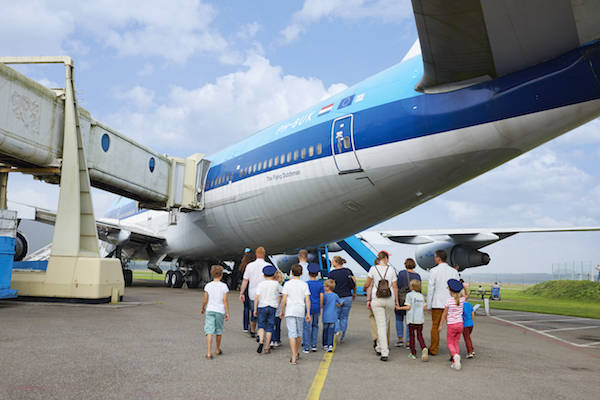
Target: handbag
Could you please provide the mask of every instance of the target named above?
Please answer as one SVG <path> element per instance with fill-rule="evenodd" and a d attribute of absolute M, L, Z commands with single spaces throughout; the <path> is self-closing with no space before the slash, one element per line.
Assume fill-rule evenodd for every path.
<path fill-rule="evenodd" d="M 390 287 L 388 280 L 384 278 L 387 274 L 389 267 L 388 265 L 383 276 L 380 274 L 379 270 L 376 265 L 376 267 L 375 268 L 381 279 L 378 283 L 376 294 L 377 299 L 378 298 L 388 298 L 392 295 Z"/>

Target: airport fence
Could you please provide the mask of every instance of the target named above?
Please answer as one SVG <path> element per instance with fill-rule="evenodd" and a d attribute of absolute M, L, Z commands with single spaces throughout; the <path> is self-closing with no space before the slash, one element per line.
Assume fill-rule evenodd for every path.
<path fill-rule="evenodd" d="M 598 281 L 600 272 L 599 272 L 598 268 L 600 264 L 596 264 L 590 261 L 571 261 L 573 262 L 552 263 L 552 270 L 553 280 L 581 280 Z"/>

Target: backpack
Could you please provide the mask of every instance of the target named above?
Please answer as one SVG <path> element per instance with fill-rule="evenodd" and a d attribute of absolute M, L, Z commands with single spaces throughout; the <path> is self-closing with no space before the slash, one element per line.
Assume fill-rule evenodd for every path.
<path fill-rule="evenodd" d="M 388 280 L 384 278 L 387 274 L 389 267 L 388 265 L 383 275 L 383 277 L 380 273 L 379 270 L 376 265 L 375 268 L 381 279 L 379 280 L 376 292 L 376 297 L 379 298 L 387 298 L 391 297 L 392 294 Z"/>
<path fill-rule="evenodd" d="M 410 286 L 405 287 L 399 288 L 398 295 L 399 300 L 399 304 L 403 306 L 405 302 L 406 298 L 406 296 L 410 291 Z M 407 270 L 405 270 L 406 275 L 407 279 L 407 282 L 410 282 L 410 278 L 409 274 Z"/>

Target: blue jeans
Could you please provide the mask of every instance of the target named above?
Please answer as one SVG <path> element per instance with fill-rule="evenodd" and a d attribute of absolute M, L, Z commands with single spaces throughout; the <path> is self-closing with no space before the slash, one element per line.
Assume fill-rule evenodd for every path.
<path fill-rule="evenodd" d="M 352 295 L 347 297 L 342 297 L 341 299 L 342 303 L 341 307 L 337 307 L 338 315 L 338 319 L 335 324 L 335 332 L 342 332 L 340 340 L 343 340 L 348 326 L 348 319 L 351 307 L 352 307 Z"/>
<path fill-rule="evenodd" d="M 404 338 L 404 334 L 405 324 L 406 313 L 397 311 L 395 312 L 396 320 L 396 325 L 397 337 L 400 338 Z M 408 343 L 410 337 L 408 327 L 406 324 L 406 340 Z"/>
<path fill-rule="evenodd" d="M 303 346 L 304 350 L 309 350 L 311 346 L 316 348 L 317 343 L 319 320 L 319 313 L 314 313 L 316 314 L 311 314 L 311 322 L 304 322 L 303 335 Z"/>
<path fill-rule="evenodd" d="M 280 342 L 281 340 L 281 318 L 277 317 L 275 317 L 275 321 L 274 330 L 272 338 L 273 343 L 274 342 Z"/>
<path fill-rule="evenodd" d="M 323 329 L 322 340 L 323 346 L 333 346 L 334 337 L 335 329 L 335 323 L 323 323 Z"/>

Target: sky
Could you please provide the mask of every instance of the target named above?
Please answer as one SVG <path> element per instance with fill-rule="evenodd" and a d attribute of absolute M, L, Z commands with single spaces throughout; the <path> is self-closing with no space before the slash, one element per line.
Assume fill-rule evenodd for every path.
<path fill-rule="evenodd" d="M 98 0 L 93 2 L 34 0 L 4 3 L 0 19 L 0 55 L 70 55 L 76 62 L 76 85 L 79 101 L 95 118 L 159 152 L 184 157 L 197 152 L 210 154 L 399 62 L 418 37 L 409 0 L 295 0 L 279 1 L 135 0 Z M 429 228 L 600 226 L 600 120 L 595 120 L 406 213 L 385 222 L 374 228 L 407 230 Z M 551 272 L 552 263 L 580 261 L 600 264 L 600 233 L 520 234 L 487 248 L 493 262 L 476 272 Z M 9 179 L 9 199 L 56 210 L 59 188 L 16 174 Z M 49 87 L 64 87 L 64 73 L 61 66 L 19 66 L 19 71 Z M 116 196 L 94 189 L 93 196 L 97 216 L 101 216 Z M 412 246 L 394 245 L 392 261 L 400 265 L 403 258 L 415 256 Z"/>

